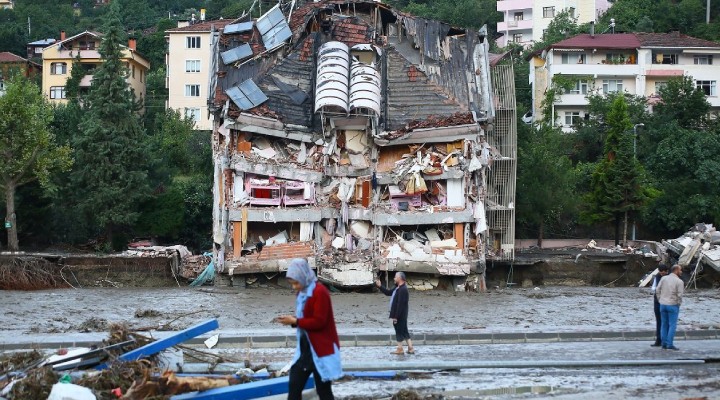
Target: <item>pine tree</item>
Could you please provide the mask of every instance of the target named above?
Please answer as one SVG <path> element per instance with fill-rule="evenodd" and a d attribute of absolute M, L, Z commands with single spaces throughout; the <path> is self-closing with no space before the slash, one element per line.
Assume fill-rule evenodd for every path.
<path fill-rule="evenodd" d="M 147 135 L 140 122 L 139 109 L 126 79 L 128 73 L 126 65 L 122 62 L 124 37 L 117 4 L 113 2 L 107 15 L 102 42 L 99 49 L 103 62 L 95 71 L 91 88 L 86 99 L 87 112 L 86 117 L 80 125 L 80 131 L 74 142 L 76 150 L 77 168 L 73 171 L 72 182 L 77 191 L 77 205 L 89 224 L 104 232 L 108 243 L 112 244 L 113 234 L 119 228 L 125 228 L 135 223 L 139 215 L 139 205 L 149 194 L 147 175 Z"/>
<path fill-rule="evenodd" d="M 643 168 L 637 160 L 633 151 L 632 124 L 629 117 L 627 105 L 623 96 L 616 96 L 605 119 L 608 127 L 604 148 L 604 157 L 598 164 L 591 178 L 591 192 L 585 197 L 588 208 L 584 213 L 585 219 L 590 222 L 614 222 L 615 228 L 615 244 L 619 244 L 619 233 L 620 223 L 624 216 L 625 225 L 623 241 L 626 239 L 628 214 L 635 215 L 647 202 L 646 189 L 643 184 Z"/>

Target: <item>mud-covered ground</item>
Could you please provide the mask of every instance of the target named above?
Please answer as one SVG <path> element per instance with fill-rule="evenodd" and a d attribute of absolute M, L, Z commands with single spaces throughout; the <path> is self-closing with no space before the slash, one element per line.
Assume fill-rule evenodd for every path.
<path fill-rule="evenodd" d="M 107 322 L 126 321 L 133 327 L 163 326 L 167 330 L 181 329 L 208 318 L 219 318 L 221 331 L 255 335 L 287 333 L 287 329 L 271 322 L 276 315 L 294 312 L 294 295 L 289 289 L 267 288 L 232 290 L 207 287 L 201 289 L 185 288 L 127 289 L 105 288 L 52 290 L 29 292 L 0 291 L 0 316 L 1 336 L 6 337 L 18 334 L 32 334 L 107 331 Z M 651 330 L 654 326 L 651 295 L 648 289 L 589 287 L 540 287 L 491 290 L 486 293 L 410 292 L 410 327 L 412 331 L 428 333 L 542 332 Z M 389 298 L 379 293 L 334 293 L 331 297 L 340 334 L 392 333 L 392 328 L 387 319 Z M 687 290 L 680 314 L 679 329 L 720 328 L 719 293 L 718 289 Z"/>

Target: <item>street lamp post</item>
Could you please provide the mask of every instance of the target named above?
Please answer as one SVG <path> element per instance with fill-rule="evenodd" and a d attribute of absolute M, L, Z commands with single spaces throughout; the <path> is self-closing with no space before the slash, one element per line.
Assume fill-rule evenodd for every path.
<path fill-rule="evenodd" d="M 644 127 L 644 123 L 639 123 L 634 125 L 633 130 L 634 134 L 633 137 L 633 154 L 634 160 L 637 160 L 636 150 L 637 134 L 637 128 L 640 127 Z M 631 237 L 634 242 L 636 239 L 636 222 L 634 216 L 633 218 L 632 230 Z"/>

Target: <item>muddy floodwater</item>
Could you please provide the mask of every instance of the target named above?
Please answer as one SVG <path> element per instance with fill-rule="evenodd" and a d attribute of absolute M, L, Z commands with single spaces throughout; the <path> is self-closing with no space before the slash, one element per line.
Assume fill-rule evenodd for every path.
<path fill-rule="evenodd" d="M 0 291 L 0 342 L 11 343 L 21 337 L 24 342 L 69 336 L 81 332 L 106 332 L 109 323 L 124 321 L 134 328 L 162 327 L 169 330 L 178 330 L 210 318 L 219 319 L 221 334 L 254 335 L 290 335 L 294 330 L 272 323 L 274 316 L 294 311 L 294 295 L 289 289 L 276 287 L 237 289 L 207 287 L 198 289 L 188 288 L 123 289 L 113 288 L 68 289 L 31 292 Z M 720 399 L 720 363 L 711 362 L 706 364 L 626 367 L 552 368 L 475 369 L 422 371 L 405 373 L 406 379 L 375 381 L 361 379 L 339 381 L 335 385 L 336 398 L 347 400 L 372 399 L 481 399 L 682 399 L 691 398 Z M 417 333 L 435 334 L 454 333 L 608 332 L 649 331 L 655 328 L 650 289 L 589 287 L 540 287 L 534 288 L 491 289 L 488 293 L 410 292 L 410 331 Z M 720 360 L 720 339 L 678 341 L 679 353 L 650 347 L 648 341 L 569 342 L 517 343 L 474 345 L 419 345 L 417 355 L 392 357 L 390 346 L 342 347 L 345 363 L 399 361 L 440 363 L 444 361 L 483 360 L 489 361 L 602 360 L 624 359 L 643 360 Z M 389 297 L 376 293 L 332 293 L 332 299 L 340 335 L 391 334 L 392 328 L 387 318 Z M 687 290 L 680 312 L 679 329 L 690 331 L 720 329 L 720 292 L 716 289 Z M 253 348 L 225 347 L 209 350 L 229 359 L 245 360 L 257 364 L 287 363 L 293 356 L 293 347 Z"/>
<path fill-rule="evenodd" d="M 69 289 L 28 292 L 0 291 L 0 300 L 2 335 L 105 331 L 108 322 L 127 321 L 131 326 L 142 327 L 164 324 L 173 329 L 181 329 L 208 318 L 218 318 L 222 331 L 256 335 L 282 333 L 287 330 L 271 322 L 276 315 L 294 312 L 294 294 L 285 288 L 258 288 L 231 290 L 208 287 L 199 289 L 187 288 L 122 289 L 112 288 Z M 538 287 L 532 288 L 492 289 L 485 293 L 456 293 L 436 291 L 421 292 L 413 291 L 410 297 L 410 326 L 412 331 L 430 333 L 554 332 L 651 330 L 655 328 L 650 289 L 589 287 Z M 387 319 L 389 298 L 379 293 L 333 293 L 332 298 L 336 319 L 341 334 L 391 333 L 392 329 Z M 720 291 L 713 289 L 687 290 L 681 310 L 678 329 L 697 329 L 720 328 Z"/>

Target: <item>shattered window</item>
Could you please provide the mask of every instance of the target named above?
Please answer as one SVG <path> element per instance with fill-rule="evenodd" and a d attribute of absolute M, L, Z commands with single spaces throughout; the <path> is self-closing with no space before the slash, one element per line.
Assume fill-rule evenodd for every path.
<path fill-rule="evenodd" d="M 56 75 L 63 75 L 67 73 L 67 64 L 63 62 L 54 62 L 56 63 L 51 63 L 51 74 Z"/>
<path fill-rule="evenodd" d="M 555 7 L 553 6 L 549 6 L 551 7 L 543 7 L 543 18 L 554 18 L 555 16 Z"/>
<path fill-rule="evenodd" d="M 200 95 L 200 85 L 198 84 L 188 84 L 190 85 L 185 85 L 185 96 L 188 97 L 199 97 Z"/>
<path fill-rule="evenodd" d="M 200 60 L 186 60 L 186 72 L 189 73 L 195 73 L 200 72 Z"/>
<path fill-rule="evenodd" d="M 696 82 L 696 87 L 704 92 L 706 96 L 717 96 L 717 81 L 701 80 L 697 81 Z"/>
<path fill-rule="evenodd" d="M 55 86 L 50 88 L 50 98 L 53 99 L 64 99 L 66 98 L 65 87 L 63 86 Z"/>
<path fill-rule="evenodd" d="M 712 65 L 713 57 L 712 55 L 695 55 L 694 58 L 694 64 L 697 65 Z"/>
<path fill-rule="evenodd" d="M 605 79 L 607 80 L 603 80 L 603 94 L 606 94 L 618 92 L 622 92 L 623 90 L 623 82 L 622 80 L 612 79 Z"/>
<path fill-rule="evenodd" d="M 201 37 L 199 36 L 190 36 L 186 37 L 186 48 L 193 49 L 197 49 L 201 48 Z"/>

